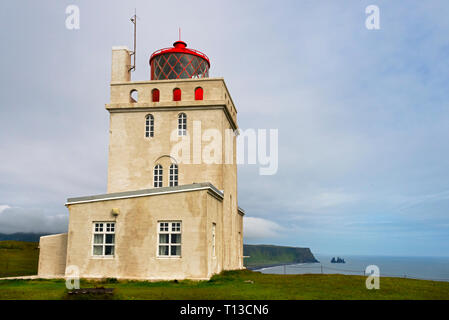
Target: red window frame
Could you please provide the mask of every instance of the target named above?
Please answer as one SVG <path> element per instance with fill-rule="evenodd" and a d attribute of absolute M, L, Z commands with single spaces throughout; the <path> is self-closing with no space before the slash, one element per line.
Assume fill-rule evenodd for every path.
<path fill-rule="evenodd" d="M 152 101 L 155 102 L 159 102 L 160 100 L 160 93 L 158 89 L 153 89 L 152 92 Z"/>
<path fill-rule="evenodd" d="M 177 88 L 176 87 L 173 91 L 173 101 L 181 101 L 181 89 Z"/>
<path fill-rule="evenodd" d="M 198 86 L 195 90 L 195 100 L 203 100 L 203 95 L 204 93 L 203 88 L 199 87 Z"/>

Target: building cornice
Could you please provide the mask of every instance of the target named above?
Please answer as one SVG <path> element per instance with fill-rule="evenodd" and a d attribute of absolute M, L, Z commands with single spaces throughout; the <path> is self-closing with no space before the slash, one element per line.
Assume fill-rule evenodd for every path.
<path fill-rule="evenodd" d="M 216 198 L 221 201 L 223 200 L 223 193 L 210 183 L 198 183 L 196 184 L 192 184 L 180 186 L 172 187 L 167 187 L 148 189 L 132 191 L 113 193 L 89 196 L 80 197 L 72 198 L 67 199 L 66 206 L 78 204 L 97 202 L 115 200 L 134 198 L 150 196 L 169 194 L 187 192 L 206 190 L 210 194 Z"/>
<path fill-rule="evenodd" d="M 111 113 L 118 113 L 141 112 L 168 111 L 176 111 L 199 110 L 223 110 L 233 130 L 237 130 L 238 128 L 236 123 L 229 112 L 224 101 L 218 100 L 216 101 L 210 101 L 206 104 L 201 103 L 195 104 L 189 103 L 184 105 L 182 104 L 176 104 L 172 102 L 160 103 L 156 107 L 153 103 L 125 104 L 121 103 L 113 104 L 107 104 L 106 109 Z"/>

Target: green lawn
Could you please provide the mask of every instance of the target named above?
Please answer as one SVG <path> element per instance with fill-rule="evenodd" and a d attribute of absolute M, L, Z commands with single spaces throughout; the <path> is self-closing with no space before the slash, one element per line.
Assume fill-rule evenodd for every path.
<path fill-rule="evenodd" d="M 379 290 L 366 290 L 365 285 L 365 277 L 359 276 L 335 275 L 270 275 L 252 271 L 245 270 L 241 271 L 228 271 L 214 277 L 209 281 L 150 282 L 140 281 L 117 281 L 113 279 L 101 282 L 81 281 L 81 288 L 98 287 L 115 288 L 115 294 L 109 297 L 105 296 L 68 296 L 64 280 L 6 280 L 0 281 L 0 299 L 84 299 L 88 298 L 135 299 L 221 299 L 229 300 L 236 299 L 377 299 L 449 299 L 449 283 L 397 278 L 381 278 Z"/>
<path fill-rule="evenodd" d="M 32 242 L 8 241 L 0 241 L 0 277 L 6 277 L 28 275 L 37 275 L 38 261 L 39 254 L 38 243 Z"/>
<path fill-rule="evenodd" d="M 114 279 L 100 282 L 81 280 L 81 288 L 91 288 L 96 287 L 116 288 L 113 296 L 68 296 L 64 280 L 0 280 L 0 299 L 90 299 L 94 298 L 123 299 L 234 299 L 406 299 L 444 299 L 449 300 L 449 282 L 438 282 L 397 278 L 380 278 L 380 290 L 366 290 L 365 285 L 365 277 L 360 276 L 312 274 L 306 275 L 272 275 L 246 270 L 240 271 L 228 271 L 214 277 L 209 281 L 173 281 L 157 282 L 135 281 L 118 281 Z M 27 275 L 37 275 L 38 252 L 37 243 L 10 241 L 0 241 L 0 277 Z"/>

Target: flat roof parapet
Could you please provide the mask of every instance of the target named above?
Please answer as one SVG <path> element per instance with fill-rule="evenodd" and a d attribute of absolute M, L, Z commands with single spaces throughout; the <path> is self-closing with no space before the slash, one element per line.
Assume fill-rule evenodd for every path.
<path fill-rule="evenodd" d="M 166 194 L 174 193 L 195 191 L 204 190 L 209 190 L 213 195 L 221 200 L 223 199 L 223 193 L 210 183 L 197 183 L 193 184 L 171 187 L 166 187 L 147 189 L 132 191 L 121 192 L 88 196 L 69 198 L 67 199 L 66 206 L 76 204 L 122 199 L 148 196 Z"/>

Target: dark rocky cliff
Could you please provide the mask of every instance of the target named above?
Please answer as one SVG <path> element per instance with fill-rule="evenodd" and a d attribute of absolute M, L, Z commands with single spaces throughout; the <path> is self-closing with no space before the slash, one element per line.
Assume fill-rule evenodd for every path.
<path fill-rule="evenodd" d="M 249 256 L 249 258 L 244 258 L 244 265 L 249 269 L 254 269 L 271 266 L 298 263 L 311 263 L 318 262 L 309 248 L 290 247 L 270 245 L 244 245 L 244 256 Z"/>

